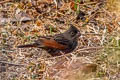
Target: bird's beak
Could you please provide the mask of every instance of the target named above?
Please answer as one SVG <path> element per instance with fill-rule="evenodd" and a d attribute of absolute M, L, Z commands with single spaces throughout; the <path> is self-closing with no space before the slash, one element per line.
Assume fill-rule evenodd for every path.
<path fill-rule="evenodd" d="M 78 39 L 81 35 L 81 33 L 79 31 L 74 37 L 74 39 Z"/>

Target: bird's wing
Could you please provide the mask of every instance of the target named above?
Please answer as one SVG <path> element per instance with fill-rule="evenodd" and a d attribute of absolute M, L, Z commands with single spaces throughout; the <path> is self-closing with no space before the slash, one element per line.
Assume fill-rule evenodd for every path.
<path fill-rule="evenodd" d="M 60 49 L 62 50 L 67 48 L 68 46 L 67 47 L 68 40 L 66 39 L 62 36 L 57 35 L 56 37 L 49 36 L 49 37 L 42 36 L 38 38 L 39 39 L 34 42 L 35 43 L 22 45 L 16 46 L 19 48 L 23 48 L 32 47 L 36 47 L 45 49 L 49 48 Z"/>
<path fill-rule="evenodd" d="M 61 50 L 66 48 L 68 46 L 64 46 L 66 45 L 61 44 L 55 40 L 54 39 L 53 37 L 49 38 L 51 37 L 47 38 L 49 37 L 42 37 L 40 38 L 36 41 L 34 42 L 39 44 L 38 47 L 43 48 L 50 48 L 61 49 Z"/>

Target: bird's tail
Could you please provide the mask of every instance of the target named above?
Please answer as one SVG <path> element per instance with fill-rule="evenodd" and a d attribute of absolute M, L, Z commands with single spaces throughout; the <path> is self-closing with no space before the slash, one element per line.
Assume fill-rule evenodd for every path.
<path fill-rule="evenodd" d="M 35 43 L 34 43 L 32 44 L 20 45 L 16 47 L 19 48 L 26 48 L 33 47 L 37 47 L 39 45 Z"/>

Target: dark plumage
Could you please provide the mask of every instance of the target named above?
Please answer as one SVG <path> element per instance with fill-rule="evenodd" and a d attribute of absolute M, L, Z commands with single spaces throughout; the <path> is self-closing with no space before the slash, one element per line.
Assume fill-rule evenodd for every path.
<path fill-rule="evenodd" d="M 80 31 L 75 27 L 76 26 L 70 25 L 70 28 L 66 31 L 64 33 L 53 35 L 55 36 L 47 36 L 39 37 L 38 40 L 37 40 L 30 44 L 16 46 L 19 48 L 23 48 L 34 47 L 41 48 L 45 50 L 50 54 L 53 56 L 56 56 L 61 55 L 60 52 L 61 51 L 66 54 L 67 53 L 69 53 L 73 51 L 76 47 L 78 43 L 78 39 L 81 34 L 80 35 Z"/>

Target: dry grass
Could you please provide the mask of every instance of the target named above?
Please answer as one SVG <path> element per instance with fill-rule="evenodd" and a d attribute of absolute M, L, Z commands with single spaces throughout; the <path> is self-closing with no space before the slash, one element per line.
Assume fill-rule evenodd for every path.
<path fill-rule="evenodd" d="M 53 0 L 33 0 L 32 2 L 25 0 L 7 0 L 3 1 L 0 1 L 0 80 L 119 80 L 120 78 L 120 27 L 120 22 L 119 16 L 120 16 L 119 12 L 120 10 L 119 6 L 120 0 L 109 0 L 105 1 L 105 0 L 99 2 L 90 0 L 86 0 L 85 2 L 81 3 L 75 1 L 71 1 L 65 2 L 61 0 L 61 2 L 56 4 Z M 66 55 L 69 59 L 64 58 L 64 56 L 52 57 L 45 51 L 41 49 L 34 48 L 24 49 L 20 49 L 16 48 L 17 45 L 30 43 L 36 39 L 40 35 L 53 35 L 58 33 L 63 32 L 68 28 L 68 23 L 71 23 L 77 27 L 81 31 L 82 35 L 79 40 L 79 46 L 71 53 Z M 78 20 L 76 17 L 78 16 L 79 10 L 83 11 L 85 15 L 81 15 Z"/>

